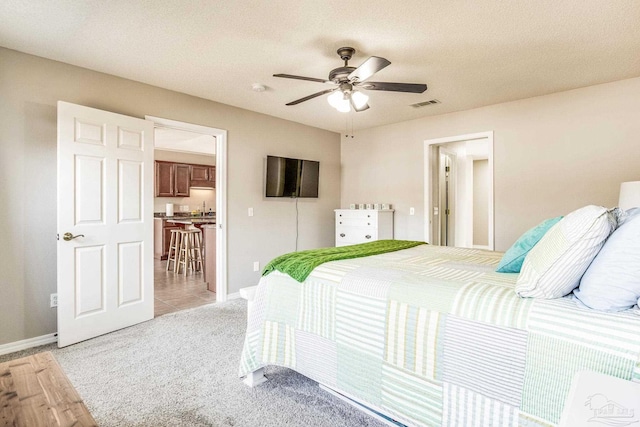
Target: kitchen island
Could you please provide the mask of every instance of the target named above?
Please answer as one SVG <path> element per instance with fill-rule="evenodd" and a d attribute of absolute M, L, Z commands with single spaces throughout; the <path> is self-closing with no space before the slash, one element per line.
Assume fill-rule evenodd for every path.
<path fill-rule="evenodd" d="M 168 217 L 161 213 L 156 213 L 154 216 L 154 256 L 156 259 L 167 260 L 170 238 L 170 233 L 172 229 L 188 228 L 194 226 L 201 229 L 203 225 L 216 225 L 216 220 L 215 215 L 196 216 L 194 215 L 179 215 Z"/>
<path fill-rule="evenodd" d="M 215 217 L 205 216 L 198 217 L 165 217 L 164 219 L 169 223 L 175 224 L 190 225 L 196 225 L 196 226 L 204 224 L 211 224 L 215 225 L 216 221 Z"/>

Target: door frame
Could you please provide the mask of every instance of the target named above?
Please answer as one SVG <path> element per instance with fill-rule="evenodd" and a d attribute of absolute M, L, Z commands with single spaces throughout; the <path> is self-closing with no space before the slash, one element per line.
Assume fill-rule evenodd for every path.
<path fill-rule="evenodd" d="M 494 223 L 495 219 L 494 210 L 494 140 L 493 131 L 475 133 L 424 140 L 424 208 L 425 242 L 432 242 L 433 230 L 435 221 L 433 207 L 437 205 L 433 204 L 434 192 L 437 188 L 438 184 L 437 176 L 438 172 L 437 167 L 438 162 L 437 147 L 447 143 L 468 141 L 473 140 L 486 139 L 488 144 L 488 163 L 490 184 L 489 188 L 488 215 L 489 213 L 488 236 L 488 248 L 494 251 Z M 439 217 L 437 223 L 439 227 Z M 434 166 L 436 170 L 434 175 Z"/>
<path fill-rule="evenodd" d="M 228 292 L 227 275 L 228 271 L 227 240 L 227 130 L 147 115 L 144 118 L 154 122 L 154 128 L 168 128 L 215 136 L 216 142 L 215 154 L 216 158 L 216 302 L 225 302 L 228 298 Z"/>

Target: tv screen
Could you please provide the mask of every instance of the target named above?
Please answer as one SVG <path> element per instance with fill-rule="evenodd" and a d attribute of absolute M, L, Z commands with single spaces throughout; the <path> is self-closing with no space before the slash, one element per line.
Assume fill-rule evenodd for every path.
<path fill-rule="evenodd" d="M 319 161 L 314 161 L 288 158 L 273 156 L 267 156 L 266 179 L 266 197 L 299 197 L 318 198 L 319 171 Z"/>

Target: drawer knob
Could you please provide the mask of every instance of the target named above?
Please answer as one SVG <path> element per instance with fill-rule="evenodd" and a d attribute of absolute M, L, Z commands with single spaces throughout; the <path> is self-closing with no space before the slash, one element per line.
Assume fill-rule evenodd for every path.
<path fill-rule="evenodd" d="M 367 215 L 367 217 L 370 217 L 370 215 Z"/>
<path fill-rule="evenodd" d="M 367 223 L 367 225 L 370 225 L 370 223 Z"/>
<path fill-rule="evenodd" d="M 365 238 L 367 239 L 371 239 L 371 235 L 366 235 Z"/>
<path fill-rule="evenodd" d="M 341 220 L 339 223 L 340 224 L 342 224 Z"/>
<path fill-rule="evenodd" d="M 340 233 L 340 237 L 345 237 L 345 233 Z"/>

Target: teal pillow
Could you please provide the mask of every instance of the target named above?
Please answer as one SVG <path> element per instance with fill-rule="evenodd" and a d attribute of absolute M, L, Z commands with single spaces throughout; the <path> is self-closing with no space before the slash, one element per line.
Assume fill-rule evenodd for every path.
<path fill-rule="evenodd" d="M 521 269 L 524 260 L 529 251 L 535 246 L 550 228 L 562 219 L 562 215 L 554 218 L 548 219 L 524 233 L 506 252 L 500 262 L 496 270 L 497 272 L 508 273 L 519 273 Z"/>

